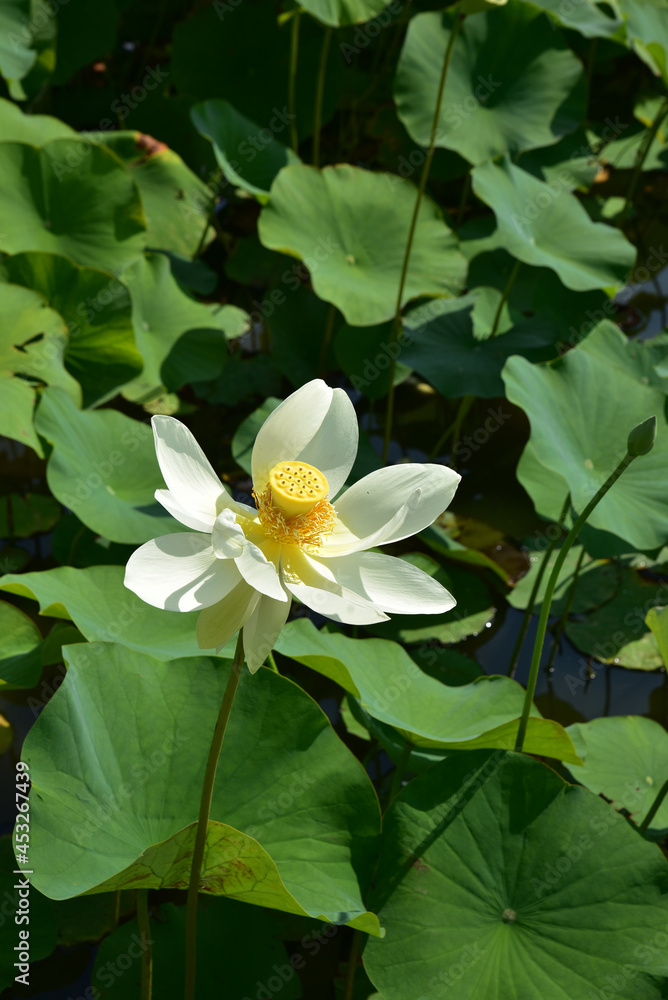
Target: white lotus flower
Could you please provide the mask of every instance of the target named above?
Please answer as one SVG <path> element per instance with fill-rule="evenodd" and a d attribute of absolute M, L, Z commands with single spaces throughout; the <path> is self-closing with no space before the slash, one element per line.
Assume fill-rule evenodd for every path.
<path fill-rule="evenodd" d="M 363 478 L 335 500 L 349 474 L 357 452 L 358 426 L 354 409 L 346 393 L 315 379 L 287 397 L 266 420 L 257 435 L 252 456 L 253 491 L 258 509 L 232 500 L 188 428 L 170 416 L 152 417 L 157 456 L 168 490 L 157 489 L 155 497 L 177 520 L 195 531 L 165 535 L 141 546 L 128 561 L 124 584 L 150 605 L 174 611 L 202 610 L 196 624 L 200 648 L 220 648 L 242 627 L 246 660 L 252 673 L 264 662 L 287 618 L 292 597 L 334 621 L 365 625 L 387 620 L 389 613 L 439 613 L 451 609 L 457 602 L 437 581 L 404 560 L 365 550 L 408 537 L 430 525 L 450 503 L 461 476 L 436 464 L 403 464 L 380 469 Z"/>

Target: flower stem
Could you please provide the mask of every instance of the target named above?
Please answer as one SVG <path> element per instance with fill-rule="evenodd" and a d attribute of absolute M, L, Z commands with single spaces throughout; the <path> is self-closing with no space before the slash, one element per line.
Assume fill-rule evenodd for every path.
<path fill-rule="evenodd" d="M 561 570 L 568 552 L 591 513 L 603 497 L 631 463 L 636 456 L 627 452 L 622 460 L 581 513 L 570 530 L 560 550 L 549 578 L 542 604 L 525 697 L 515 748 L 518 752 L 522 750 L 527 728 L 529 716 L 533 702 L 543 647 L 552 599 Z"/>
<path fill-rule="evenodd" d="M 352 1000 L 354 989 L 355 977 L 359 958 L 361 950 L 362 938 L 361 931 L 356 929 L 353 933 L 347 971 L 344 998 L 344 1000 Z"/>
<path fill-rule="evenodd" d="M 293 16 L 291 39 L 288 93 L 288 106 L 290 122 L 291 147 L 296 154 L 298 150 L 298 135 L 296 121 L 296 78 L 298 61 L 299 33 L 301 10 L 298 9 Z"/>
<path fill-rule="evenodd" d="M 320 158 L 320 137 L 322 122 L 322 111 L 327 62 L 329 49 L 332 35 L 332 27 L 328 25 L 324 37 L 321 52 L 317 85 L 314 120 L 313 166 L 319 167 Z"/>
<path fill-rule="evenodd" d="M 152 994 L 153 962 L 150 931 L 148 905 L 148 889 L 137 889 L 137 917 L 142 949 L 141 964 L 141 1000 L 151 1000 Z"/>
<path fill-rule="evenodd" d="M 638 151 L 624 205 L 620 218 L 622 222 L 626 217 L 634 197 L 642 169 L 643 165 L 651 147 L 653 141 L 664 119 L 668 113 L 668 99 L 667 97 L 661 106 Z"/>
<path fill-rule="evenodd" d="M 496 336 L 502 313 L 503 307 L 507 301 L 518 274 L 522 261 L 516 260 L 504 289 L 496 311 L 490 336 L 490 339 Z"/>
<path fill-rule="evenodd" d="M 557 523 L 560 530 L 549 543 L 545 551 L 544 557 L 538 570 L 524 614 L 521 626 L 511 656 L 508 672 L 508 677 L 514 678 L 520 653 L 525 639 L 536 599 L 550 556 L 560 537 L 563 526 L 570 504 L 570 494 L 568 494 Z"/>
<path fill-rule="evenodd" d="M 396 363 L 396 352 L 394 348 L 401 322 L 402 304 L 412 246 L 421 203 L 434 155 L 444 89 L 453 49 L 463 20 L 463 15 L 457 13 L 448 41 L 444 57 L 434 113 L 427 155 L 424 162 L 404 253 L 394 317 L 390 337 L 390 348 L 389 385 L 382 457 L 382 462 L 386 463 L 391 438 L 394 406 L 394 383 Z"/>
<path fill-rule="evenodd" d="M 196 958 L 196 927 L 199 886 L 216 771 L 228 721 L 244 663 L 243 634 L 240 629 L 234 657 L 214 732 L 207 762 L 202 790 L 187 896 L 186 935 L 186 967 L 185 1000 L 195 1000 Z"/>
<path fill-rule="evenodd" d="M 639 826 L 639 830 L 642 834 L 647 830 L 659 809 L 664 799 L 668 793 L 668 778 L 664 783 L 657 795 L 650 809 L 642 822 Z"/>
<path fill-rule="evenodd" d="M 579 575 L 585 553 L 584 547 L 582 547 L 573 573 L 573 578 L 567 594 L 562 613 L 553 631 L 553 639 L 548 660 L 545 669 L 546 673 L 550 674 L 554 668 L 554 662 L 559 648 L 561 637 L 564 631 L 573 602 L 579 579 Z"/>

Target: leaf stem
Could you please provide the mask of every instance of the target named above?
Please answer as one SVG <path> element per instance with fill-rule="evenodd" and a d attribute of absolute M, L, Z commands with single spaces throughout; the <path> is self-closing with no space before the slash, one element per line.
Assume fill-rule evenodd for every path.
<path fill-rule="evenodd" d="M 315 108 L 314 123 L 313 165 L 319 168 L 320 154 L 320 144 L 322 121 L 322 111 L 328 54 L 332 35 L 332 27 L 328 26 L 325 32 L 321 52 L 317 84 Z"/>
<path fill-rule="evenodd" d="M 507 301 L 516 279 L 522 262 L 517 259 L 512 269 L 498 305 L 494 319 L 492 329 L 490 335 L 490 339 L 496 336 L 502 313 L 503 307 Z"/>
<path fill-rule="evenodd" d="M 561 615 L 553 631 L 553 639 L 548 660 L 545 669 L 546 673 L 550 674 L 554 667 L 554 663 L 561 639 L 573 602 L 579 580 L 579 575 L 585 553 L 584 547 L 582 547 L 574 570 L 572 579 Z"/>
<path fill-rule="evenodd" d="M 233 660 L 211 744 L 204 777 L 187 896 L 186 931 L 186 965 L 185 1000 L 195 1000 L 196 958 L 196 929 L 198 894 L 214 785 L 218 761 L 231 711 L 244 662 L 243 633 L 240 629 Z"/>
<path fill-rule="evenodd" d="M 638 151 L 627 193 L 623 210 L 620 217 L 622 221 L 625 219 L 634 197 L 644 162 L 647 157 L 653 141 L 664 119 L 668 113 L 668 98 L 666 98 L 661 106 Z"/>
<path fill-rule="evenodd" d="M 642 822 L 638 828 L 641 833 L 643 833 L 647 830 L 662 804 L 664 799 L 668 793 L 668 780 L 667 778 L 663 785 L 659 791 L 650 809 Z"/>
<path fill-rule="evenodd" d="M 152 994 L 153 965 L 152 944 L 150 933 L 148 902 L 148 890 L 139 888 L 137 892 L 137 917 L 142 951 L 141 960 L 141 1000 L 151 1000 Z"/>
<path fill-rule="evenodd" d="M 457 13 L 447 44 L 442 67 L 432 125 L 428 150 L 423 166 L 404 253 L 394 317 L 390 337 L 390 348 L 389 385 L 382 457 L 382 462 L 386 463 L 391 438 L 394 407 L 394 382 L 396 363 L 396 352 L 393 347 L 396 343 L 401 320 L 403 296 L 407 276 L 409 261 L 421 203 L 434 155 L 439 120 L 447 75 L 455 42 L 460 30 L 464 15 Z"/>
<path fill-rule="evenodd" d="M 564 526 L 564 522 L 570 506 L 570 493 L 568 493 L 557 523 L 560 530 L 550 541 L 545 551 L 544 557 L 538 570 L 524 614 L 522 622 L 511 656 L 508 672 L 508 677 L 514 678 L 519 657 L 528 629 L 537 595 L 548 564 L 549 558 L 559 539 Z"/>
<path fill-rule="evenodd" d="M 354 989 L 354 985 L 357 966 L 361 950 L 362 938 L 362 934 L 360 930 L 356 929 L 353 934 L 346 978 L 344 1000 L 352 1000 Z"/>
<path fill-rule="evenodd" d="M 551 603 L 560 572 L 568 552 L 591 513 L 612 486 L 636 457 L 627 452 L 622 460 L 579 515 L 561 547 L 548 581 L 542 604 L 534 647 L 522 714 L 518 731 L 515 748 L 518 752 L 522 750 L 527 728 L 529 716 L 533 702 Z"/>
<path fill-rule="evenodd" d="M 288 108 L 290 120 L 290 125 L 291 145 L 294 152 L 298 153 L 298 136 L 296 120 L 296 80 L 298 60 L 299 34 L 301 11 L 299 8 L 294 14 L 293 19 L 291 38 L 289 74 L 288 95 Z"/>

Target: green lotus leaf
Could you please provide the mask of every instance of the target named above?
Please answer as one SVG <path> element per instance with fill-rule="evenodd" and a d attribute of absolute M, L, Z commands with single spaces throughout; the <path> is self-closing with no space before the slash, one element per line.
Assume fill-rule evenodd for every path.
<path fill-rule="evenodd" d="M 518 478 L 532 498 L 540 516 L 557 519 L 569 490 L 575 510 L 583 510 L 625 455 L 627 433 L 654 413 L 659 417 L 656 445 L 650 454 L 636 459 L 591 513 L 588 524 L 624 539 L 633 548 L 641 550 L 659 548 L 668 540 L 668 427 L 663 416 L 665 396 L 640 373 L 647 369 L 637 356 L 650 349 L 637 342 L 630 353 L 625 353 L 625 338 L 614 324 L 605 321 L 553 366 L 537 366 L 517 357 L 509 359 L 502 371 L 508 398 L 527 412 L 531 425 L 531 437 L 518 466 Z M 619 407 L 619 400 L 625 401 L 622 413 Z"/>
<path fill-rule="evenodd" d="M 14 284 L 4 284 L 0 298 L 0 379 L 2 385 L 0 407 L 0 433 L 29 446 L 42 458 L 43 452 L 33 426 L 33 412 L 36 395 L 34 386 L 38 383 L 50 383 L 58 387 L 78 404 L 81 399 L 81 389 L 65 368 L 63 362 L 67 346 L 67 328 L 61 316 L 48 306 L 44 298 L 38 293 Z"/>
<path fill-rule="evenodd" d="M 111 541 L 137 544 L 165 534 L 185 530 L 154 499 L 155 490 L 164 485 L 157 461 L 151 428 L 114 410 L 79 411 L 61 389 L 49 388 L 43 392 L 35 423 L 36 430 L 54 446 L 47 467 L 47 481 L 52 493 L 90 528 Z"/>
<path fill-rule="evenodd" d="M 299 156 L 280 142 L 270 128 L 263 129 L 238 112 L 230 102 L 219 99 L 196 104 L 191 111 L 192 120 L 199 133 L 211 141 L 217 161 L 224 175 L 229 182 L 257 197 L 259 201 L 266 202 L 269 197 L 269 191 L 277 174 L 284 166 L 301 162 Z"/>
<path fill-rule="evenodd" d="M 609 37 L 617 32 L 623 22 L 613 11 L 610 6 L 607 10 L 604 4 L 591 0 L 580 0 L 576 3 L 565 3 L 561 0 L 530 0 L 533 4 L 543 10 L 557 21 L 562 27 L 573 29 L 587 38 Z"/>
<path fill-rule="evenodd" d="M 658 1000 L 665 995 L 668 966 L 664 944 L 668 910 L 668 869 L 658 848 L 639 837 L 619 814 L 587 789 L 570 786 L 545 765 L 522 755 L 498 753 L 455 755 L 425 772 L 402 791 L 384 819 L 384 848 L 376 878 L 376 904 L 386 935 L 383 941 L 369 940 L 363 958 L 371 980 L 388 1000 L 468 1000 L 473 996 L 504 1000 L 510 996 L 548 1000 L 627 994 L 637 1000 Z"/>
<path fill-rule="evenodd" d="M 33 885 L 46 895 L 58 899 L 124 885 L 185 888 L 208 748 L 231 663 L 201 658 L 164 662 L 107 642 L 99 653 L 93 646 L 66 647 L 68 675 L 31 730 L 22 749 L 31 775 L 31 860 Z M 339 740 L 320 708 L 292 682 L 265 669 L 253 676 L 243 673 L 217 771 L 201 890 L 341 923 L 352 922 L 378 934 L 377 919 L 367 912 L 361 897 L 374 868 L 380 816 L 374 790 L 362 768 Z"/>
<path fill-rule="evenodd" d="M 621 716 L 609 718 L 598 718 L 586 723 L 571 725 L 567 730 L 582 751 L 583 765 L 570 769 L 574 779 L 597 794 L 602 794 L 618 808 L 627 810 L 634 822 L 640 825 L 650 809 L 668 774 L 668 734 L 660 724 L 650 719 L 638 716 Z M 664 800 L 652 821 L 651 830 L 665 835 L 668 830 L 668 801 Z"/>
<path fill-rule="evenodd" d="M 77 263 L 119 271 L 140 256 L 145 244 L 145 221 L 138 189 L 128 172 L 116 157 L 104 147 L 74 138 L 53 139 L 40 147 L 19 143 L 0 143 L 0 214 L 3 219 L 0 249 L 12 254 L 24 251 L 43 251 L 72 257 Z"/>
<path fill-rule="evenodd" d="M 576 128 L 584 116 L 585 102 L 582 87 L 582 66 L 561 35 L 534 6 L 519 0 L 510 0 L 501 11 L 488 10 L 466 20 L 454 44 L 437 131 L 436 145 L 454 150 L 475 165 L 494 157 L 549 145 Z M 428 12 L 412 17 L 399 61 L 395 85 L 395 97 L 398 115 L 415 142 L 428 147 L 444 55 L 458 12 Z"/>
<path fill-rule="evenodd" d="M 198 612 L 170 612 L 156 609 L 142 601 L 123 585 L 125 568 L 121 566 L 96 565 L 81 569 L 65 566 L 39 572 L 3 575 L 0 579 L 0 589 L 38 601 L 41 615 L 72 620 L 87 640 L 96 642 L 95 649 L 100 655 L 102 642 L 118 642 L 133 650 L 146 653 L 161 660 L 206 655 L 197 644 L 195 629 Z M 232 656 L 234 646 L 230 645 L 223 652 Z"/>
<path fill-rule="evenodd" d="M 386 0 L 306 0 L 301 6 L 321 22 L 332 27 L 340 27 L 361 24 L 375 18 L 375 23 L 379 29 L 387 26 L 392 18 L 392 11 L 388 9 L 383 16 L 378 16 L 387 6 Z"/>
<path fill-rule="evenodd" d="M 668 86 L 668 3 L 664 0 L 651 0 L 647 2 L 640 0 L 617 0 L 617 5 L 621 11 L 625 22 L 627 41 L 639 57 L 647 64 L 654 74 L 661 77 L 664 83 Z"/>
<path fill-rule="evenodd" d="M 8 83 L 12 95 L 17 99 L 26 98 L 19 82 L 29 73 L 35 62 L 36 54 L 31 45 L 32 40 L 30 30 L 24 31 L 24 25 L 30 21 L 31 9 L 31 0 L 9 0 L 4 3 L 0 12 L 0 74 Z"/>
<path fill-rule="evenodd" d="M 0 97 L 0 137 L 3 142 L 18 142 L 38 145 L 52 139 L 76 136 L 75 132 L 70 126 L 56 118 L 49 115 L 37 115 L 24 113 L 19 106 L 8 100 Z"/>
<path fill-rule="evenodd" d="M 668 665 L 668 612 L 666 607 L 661 606 L 659 607 L 653 607 L 648 610 L 645 621 L 655 637 L 660 655 L 664 665 Z"/>
<path fill-rule="evenodd" d="M 402 647 L 395 643 L 380 639 L 353 640 L 339 633 L 320 632 L 307 619 L 298 619 L 285 626 L 276 644 L 276 650 L 330 678 L 359 700 L 365 710 L 376 719 L 397 729 L 418 748 L 472 749 L 479 747 L 513 747 L 524 698 L 522 687 L 506 677 L 485 677 L 471 684 L 450 687 L 423 673 Z M 564 730 L 556 723 L 531 716 L 525 746 L 527 751 L 578 763 L 577 755 Z"/>
<path fill-rule="evenodd" d="M 473 311 L 478 301 L 477 291 L 452 300 L 437 299 L 412 309 L 405 317 L 403 334 L 399 341 L 401 363 L 414 368 L 443 395 L 448 398 L 472 394 L 486 399 L 503 395 L 502 368 L 511 355 L 527 356 L 534 360 L 547 360 L 555 357 L 557 332 L 551 321 L 543 319 L 521 320 L 510 329 L 492 338 L 479 339 L 474 332 Z"/>
<path fill-rule="evenodd" d="M 144 360 L 143 372 L 122 390 L 127 399 L 144 402 L 166 391 L 172 391 L 189 382 L 213 378 L 220 374 L 227 358 L 226 329 L 232 329 L 235 333 L 240 320 L 248 319 L 244 311 L 230 305 L 212 307 L 196 301 L 183 292 L 172 275 L 168 258 L 160 254 L 150 254 L 135 263 L 123 273 L 123 280 L 131 292 L 133 322 L 137 346 Z"/>
<path fill-rule="evenodd" d="M 4 601 L 0 601 L 0 628 L 3 639 L 3 646 L 0 661 L 0 691 L 33 687 L 40 677 L 42 666 L 39 649 L 42 639 L 40 631 L 30 618 L 16 607 Z"/>
<path fill-rule="evenodd" d="M 278 980 L 281 984 L 281 1000 L 296 1000 L 301 994 L 297 971 L 306 961 L 300 956 L 291 964 L 285 946 L 278 936 L 281 929 L 274 913 L 262 912 L 223 897 L 200 899 L 198 908 L 197 987 L 205 995 L 215 996 L 221 982 L 221 968 L 225 969 L 225 987 L 233 997 L 256 997 L 259 983 Z M 128 957 L 137 959 L 141 954 L 141 935 L 135 918 L 118 927 L 101 943 L 97 951 L 91 981 L 99 1000 L 140 1000 L 141 962 L 135 961 L 121 977 L 115 974 Z M 179 991 L 181 970 L 176 956 L 181 955 L 185 933 L 186 907 L 164 903 L 150 924 L 153 961 L 153 992 L 156 997 L 170 997 Z"/>
<path fill-rule="evenodd" d="M 214 196 L 211 189 L 191 171 L 178 154 L 150 136 L 136 131 L 110 131 L 91 133 L 86 137 L 109 148 L 125 165 L 138 187 L 146 219 L 145 245 L 152 249 L 164 249 L 192 257 L 214 232 L 208 228 L 208 219 L 213 206 Z"/>
<path fill-rule="evenodd" d="M 656 638 L 644 622 L 650 608 L 666 604 L 668 591 L 665 586 L 644 577 L 633 569 L 624 568 L 620 574 L 619 586 L 612 599 L 595 608 L 585 616 L 566 623 L 566 634 L 576 647 L 599 661 L 640 670 L 656 670 L 663 665 Z"/>
<path fill-rule="evenodd" d="M 413 185 L 394 175 L 375 173 L 348 165 L 328 167 L 321 171 L 304 165 L 292 165 L 282 169 L 272 185 L 269 203 L 263 207 L 259 220 L 259 236 L 264 246 L 298 257 L 310 271 L 314 290 L 319 297 L 337 306 L 351 326 L 368 326 L 382 323 L 392 317 L 406 240 L 417 193 Z M 419 296 L 452 296 L 464 283 L 466 266 L 455 237 L 445 224 L 436 205 L 428 199 L 422 198 L 403 298 L 403 304 Z"/>
<path fill-rule="evenodd" d="M 104 400 L 141 371 L 142 359 L 137 349 L 132 324 L 130 297 L 126 288 L 115 276 L 107 271 L 78 265 L 65 257 L 50 253 L 28 252 L 5 258 L 0 264 L 0 278 L 39 292 L 64 319 L 69 337 L 65 355 L 65 367 L 81 386 L 84 406 L 91 406 Z"/>
<path fill-rule="evenodd" d="M 509 253 L 524 263 L 552 268 L 567 288 L 580 291 L 624 284 L 635 261 L 636 250 L 620 231 L 602 223 L 593 222 L 576 197 L 564 185 L 546 184 L 514 164 L 507 158 L 498 163 L 486 162 L 472 171 L 472 186 L 477 196 L 494 210 L 500 240 Z"/>
<path fill-rule="evenodd" d="M 570 613 L 578 615 L 597 608 L 614 597 L 620 585 L 620 573 L 616 565 L 606 560 L 597 560 L 585 555 L 578 574 L 576 588 L 570 607 Z M 582 552 L 581 546 L 575 544 L 568 553 L 558 578 L 551 605 L 551 614 L 560 615 L 565 608 L 575 577 L 575 571 Z M 508 602 L 517 609 L 525 609 L 528 605 L 535 579 L 545 559 L 544 552 L 530 554 L 531 568 L 507 596 Z M 531 612 L 539 613 L 549 578 L 559 551 L 551 552 Z"/>

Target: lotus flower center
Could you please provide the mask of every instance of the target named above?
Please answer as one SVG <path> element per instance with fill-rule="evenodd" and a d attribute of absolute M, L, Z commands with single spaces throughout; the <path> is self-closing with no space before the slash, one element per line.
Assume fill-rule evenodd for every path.
<path fill-rule="evenodd" d="M 329 487 L 326 477 L 316 468 L 306 463 L 305 462 L 281 462 L 272 468 L 269 474 L 269 483 L 273 503 L 281 509 L 287 519 L 306 514 L 319 502 L 326 499 Z"/>

